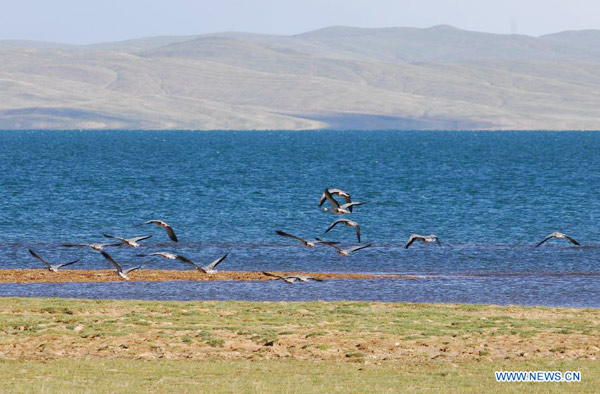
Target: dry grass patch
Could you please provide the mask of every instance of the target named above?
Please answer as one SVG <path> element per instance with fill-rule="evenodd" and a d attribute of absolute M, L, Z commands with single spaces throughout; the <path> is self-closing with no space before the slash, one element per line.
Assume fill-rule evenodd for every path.
<path fill-rule="evenodd" d="M 600 311 L 593 309 L 506 307 L 477 305 L 420 304 L 353 302 L 164 302 L 5 298 L 0 301 L 0 353 L 1 358 L 34 360 L 102 358 L 136 359 L 259 360 L 279 359 L 294 360 L 340 360 L 365 363 L 384 364 L 399 361 L 419 361 L 436 360 L 453 362 L 513 360 L 596 360 L 600 355 Z"/>
<path fill-rule="evenodd" d="M 5 283 L 53 283 L 76 282 L 114 282 L 123 281 L 116 274 L 114 270 L 70 270 L 66 269 L 55 272 L 50 272 L 45 269 L 1 269 L 0 282 Z M 163 281 L 222 281 L 226 280 L 247 281 L 256 281 L 277 280 L 274 278 L 257 271 L 220 271 L 214 274 L 208 275 L 196 270 L 179 270 L 141 269 L 130 274 L 131 281 L 148 281 L 152 282 Z M 417 279 L 415 275 L 377 275 L 357 273 L 315 273 L 293 272 L 272 272 L 278 275 L 308 275 L 320 279 Z"/>

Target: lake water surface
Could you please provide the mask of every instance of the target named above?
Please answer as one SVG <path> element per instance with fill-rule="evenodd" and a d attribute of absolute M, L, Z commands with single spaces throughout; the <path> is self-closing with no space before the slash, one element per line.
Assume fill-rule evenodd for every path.
<path fill-rule="evenodd" d="M 511 303 L 600 307 L 600 134 L 592 132 L 401 132 L 341 131 L 275 132 L 35 131 L 0 131 L 0 268 L 34 268 L 42 266 L 27 253 L 29 246 L 53 262 L 82 257 L 81 269 L 110 268 L 98 252 L 60 248 L 62 242 L 103 241 L 102 232 L 127 236 L 154 234 L 140 249 L 114 249 L 113 255 L 126 266 L 141 262 L 134 254 L 166 249 L 205 264 L 227 251 L 231 256 L 219 267 L 224 270 L 286 270 L 340 272 L 408 273 L 422 276 L 417 280 L 335 281 L 288 286 L 283 283 L 188 283 L 0 284 L 0 295 L 175 299 L 357 299 L 390 301 Z M 361 223 L 363 242 L 372 242 L 374 246 L 342 259 L 328 248 L 305 249 L 295 242 L 275 235 L 277 228 L 308 238 L 320 235 L 337 216 L 319 211 L 317 204 L 324 187 L 337 187 L 351 192 L 353 199 L 366 202 L 349 217 Z M 173 225 L 181 241 L 172 245 L 160 228 L 132 226 L 149 218 L 161 218 Z M 402 246 L 411 233 L 438 234 L 443 246 L 414 244 L 408 251 Z M 566 242 L 552 241 L 538 248 L 532 247 L 552 231 L 564 231 L 585 246 L 577 248 Z M 324 237 L 350 245 L 357 242 L 352 228 L 337 227 Z M 189 269 L 182 263 L 152 259 L 153 268 Z"/>

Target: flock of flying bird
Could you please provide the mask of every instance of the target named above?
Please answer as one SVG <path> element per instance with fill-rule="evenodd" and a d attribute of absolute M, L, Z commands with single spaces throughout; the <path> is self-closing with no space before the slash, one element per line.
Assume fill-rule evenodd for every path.
<path fill-rule="evenodd" d="M 326 189 L 323 193 L 319 202 L 320 208 L 327 200 L 332 207 L 326 207 L 321 210 L 340 215 L 346 215 L 353 212 L 353 207 L 365 204 L 361 202 L 352 202 L 350 194 L 340 189 Z M 313 242 L 280 230 L 276 230 L 278 235 L 294 239 L 300 242 L 308 248 L 312 248 L 319 244 L 334 248 L 336 252 L 342 256 L 347 256 L 351 253 L 371 246 L 372 244 L 361 245 L 348 249 L 342 249 L 337 246 L 338 242 L 324 241 L 317 237 Z M 406 250 L 416 241 L 424 243 L 434 243 L 441 245 L 438 235 L 433 234 L 429 235 L 411 234 L 404 246 Z M 325 231 L 326 234 L 339 224 L 343 224 L 347 226 L 355 229 L 357 239 L 360 244 L 361 240 L 361 226 L 355 221 L 344 218 L 334 220 Z M 541 242 L 535 246 L 538 247 L 550 239 L 554 239 L 561 240 L 565 239 L 577 246 L 581 246 L 578 242 L 568 235 L 558 232 L 553 232 L 544 238 Z M 335 196 L 345 199 L 345 203 L 341 205 L 334 197 Z"/>
<path fill-rule="evenodd" d="M 139 242 L 152 237 L 152 235 L 141 236 L 130 238 L 125 238 L 107 234 L 102 234 L 107 238 L 118 241 L 114 243 L 100 243 L 62 244 L 63 247 L 69 247 L 90 248 L 101 253 L 103 257 L 115 267 L 115 273 L 124 280 L 130 280 L 128 274 L 145 266 L 147 264 L 141 264 L 124 270 L 119 263 L 103 249 L 110 247 L 128 246 L 134 248 L 141 246 Z M 216 272 L 215 268 L 219 264 L 229 255 L 227 254 L 223 255 L 206 266 L 202 266 L 183 256 L 168 252 L 162 251 L 159 251 L 146 254 L 137 254 L 138 257 L 147 257 L 158 256 L 170 260 L 178 260 L 192 266 L 197 270 L 207 274 L 212 274 Z M 167 235 L 174 242 L 179 242 L 172 227 L 162 220 L 151 219 L 138 225 L 156 224 L 154 225 L 164 228 Z M 56 272 L 61 268 L 78 262 L 80 260 L 76 260 L 66 263 L 53 265 L 48 262 L 31 249 L 29 249 L 29 253 L 35 258 L 42 262 L 51 272 Z"/>
<path fill-rule="evenodd" d="M 135 266 L 124 270 L 118 262 L 103 249 L 107 247 L 129 246 L 136 249 L 140 246 L 139 242 L 152 237 L 152 235 L 141 236 L 130 238 L 124 238 L 107 234 L 102 235 L 107 238 L 115 240 L 115 243 L 97 243 L 63 244 L 62 247 L 75 247 L 90 248 L 101 253 L 103 257 L 115 267 L 115 273 L 124 280 L 130 280 L 128 274 L 143 267 L 146 263 Z M 355 207 L 363 205 L 363 202 L 353 202 L 349 193 L 339 189 L 327 188 L 323 193 L 318 205 L 322 207 L 326 201 L 331 206 L 322 208 L 322 211 L 340 215 L 347 215 L 353 213 Z M 341 248 L 338 242 L 323 240 L 317 237 L 311 241 L 302 238 L 277 229 L 277 235 L 296 240 L 308 248 L 313 248 L 318 245 L 323 245 L 333 248 L 337 254 L 343 257 L 349 256 L 351 253 L 373 246 L 369 243 L 348 248 Z M 177 260 L 192 266 L 197 270 L 207 274 L 215 274 L 217 265 L 227 258 L 227 253 L 205 266 L 199 265 L 186 257 L 166 251 L 157 251 L 146 254 L 137 254 L 138 257 L 161 257 L 168 260 Z M 361 241 L 361 226 L 355 221 L 343 217 L 332 222 L 323 233 L 328 233 L 339 224 L 354 228 L 359 245 Z M 284 276 L 262 271 L 264 275 L 278 279 L 290 284 L 312 280 L 322 280 L 304 275 L 292 275 Z M 425 236 L 417 234 L 412 234 L 403 247 L 407 249 L 416 241 L 441 245 L 439 238 L 433 234 Z M 152 219 L 139 224 L 137 226 L 153 224 L 164 229 L 168 237 L 174 242 L 179 242 L 171 226 L 162 220 Z M 80 259 L 60 264 L 50 264 L 30 248 L 29 253 L 44 264 L 50 272 L 57 272 L 60 268 L 77 263 Z M 550 239 L 566 240 L 577 246 L 581 246 L 579 242 L 567 235 L 559 232 L 552 232 L 535 246 L 538 247 Z M 345 203 L 341 204 L 334 196 L 344 199 Z"/>
<path fill-rule="evenodd" d="M 352 202 L 350 194 L 340 189 L 325 189 L 319 202 L 319 206 L 322 207 L 327 200 L 331 205 L 322 209 L 325 212 L 330 212 L 339 215 L 346 215 L 353 212 L 353 207 L 363 205 L 363 202 Z M 337 253 L 344 257 L 353 252 L 372 246 L 372 244 L 361 245 L 348 249 L 343 249 L 337 246 L 338 242 L 324 241 L 316 237 L 314 241 L 309 241 L 294 235 L 278 230 L 276 234 L 297 240 L 307 247 L 312 248 L 318 244 L 322 244 L 334 248 Z M 339 224 L 343 224 L 348 227 L 354 227 L 358 242 L 361 243 L 361 226 L 355 221 L 344 218 L 340 218 L 331 223 L 324 233 L 328 233 Z M 433 234 L 425 236 L 417 234 L 412 234 L 403 248 L 408 248 L 416 241 L 427 243 L 435 242 L 439 245 L 440 243 L 439 238 Z M 341 205 L 333 196 L 344 198 L 345 203 Z"/>

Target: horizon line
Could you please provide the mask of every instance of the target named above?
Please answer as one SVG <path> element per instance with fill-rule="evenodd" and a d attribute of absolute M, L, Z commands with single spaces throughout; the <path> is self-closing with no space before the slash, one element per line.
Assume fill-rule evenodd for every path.
<path fill-rule="evenodd" d="M 346 25 L 330 25 L 319 28 L 292 34 L 280 34 L 230 30 L 226 31 L 218 31 L 206 33 L 188 34 L 164 34 L 143 36 L 139 36 L 117 40 L 99 41 L 79 44 L 57 41 L 49 41 L 33 39 L 9 38 L 0 38 L 0 44 L 8 42 L 40 43 L 61 45 L 65 46 L 78 47 L 117 43 L 147 39 L 167 37 L 192 37 L 218 35 L 233 34 L 241 34 L 256 35 L 278 37 L 293 37 L 329 29 L 338 28 L 344 28 L 362 30 L 379 30 L 402 29 L 422 30 L 439 29 L 443 28 L 474 33 L 502 36 L 520 36 L 534 38 L 539 38 L 547 36 L 571 32 L 584 32 L 593 31 L 600 32 L 600 29 L 575 29 L 563 30 L 535 36 L 533 35 L 518 33 L 499 33 L 465 29 L 447 24 L 437 24 L 427 27 L 397 26 L 371 27 L 365 27 Z"/>

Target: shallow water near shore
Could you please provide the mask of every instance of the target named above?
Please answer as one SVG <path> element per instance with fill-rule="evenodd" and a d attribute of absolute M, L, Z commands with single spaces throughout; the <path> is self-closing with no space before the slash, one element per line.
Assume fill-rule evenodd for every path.
<path fill-rule="evenodd" d="M 576 307 L 600 307 L 600 292 L 597 285 L 600 275 L 572 275 L 556 277 L 549 281 L 547 277 L 527 276 L 502 277 L 494 276 L 470 277 L 429 277 L 417 279 L 384 279 L 362 280 L 334 279 L 322 282 L 311 282 L 288 285 L 280 281 L 252 282 L 230 281 L 197 282 L 192 281 L 142 282 L 66 283 L 0 284 L 0 296 L 39 297 L 53 297 L 105 299 L 182 300 L 304 301 L 320 300 L 327 301 L 352 300 L 398 302 L 471 303 Z"/>
<path fill-rule="evenodd" d="M 139 249 L 113 248 L 109 252 L 126 267 L 143 262 L 135 254 L 167 249 L 204 264 L 227 252 L 231 254 L 219 268 L 226 270 L 393 273 L 423 275 L 422 280 L 339 280 L 290 286 L 281 283 L 193 282 L 138 283 L 0 284 L 0 295 L 102 298 L 297 300 L 330 299 L 436 302 L 473 302 L 600 307 L 600 134 L 592 132 L 368 132 L 349 131 L 266 132 L 43 131 L 21 132 L 0 131 L 0 268 L 42 268 L 26 251 L 30 247 L 52 262 L 82 258 L 76 269 L 110 268 L 97 252 L 59 247 L 62 242 L 103 242 L 102 232 L 127 236 L 153 234 Z M 373 247 L 341 259 L 329 248 L 303 249 L 299 243 L 276 236 L 277 228 L 308 238 L 320 235 L 337 216 L 318 211 L 317 203 L 324 187 L 338 187 L 351 192 L 354 200 L 366 202 L 349 217 L 361 223 L 363 242 L 373 242 Z M 160 228 L 132 226 L 149 218 L 162 218 L 174 226 L 181 243 L 172 245 Z M 402 246 L 411 233 L 438 234 L 443 246 L 416 244 L 406 251 Z M 585 246 L 577 248 L 566 242 L 550 241 L 537 249 L 533 246 L 552 231 L 564 231 Z M 339 227 L 324 236 L 348 244 L 357 243 L 352 228 Z M 187 265 L 159 259 L 144 260 L 154 268 L 187 269 Z"/>

